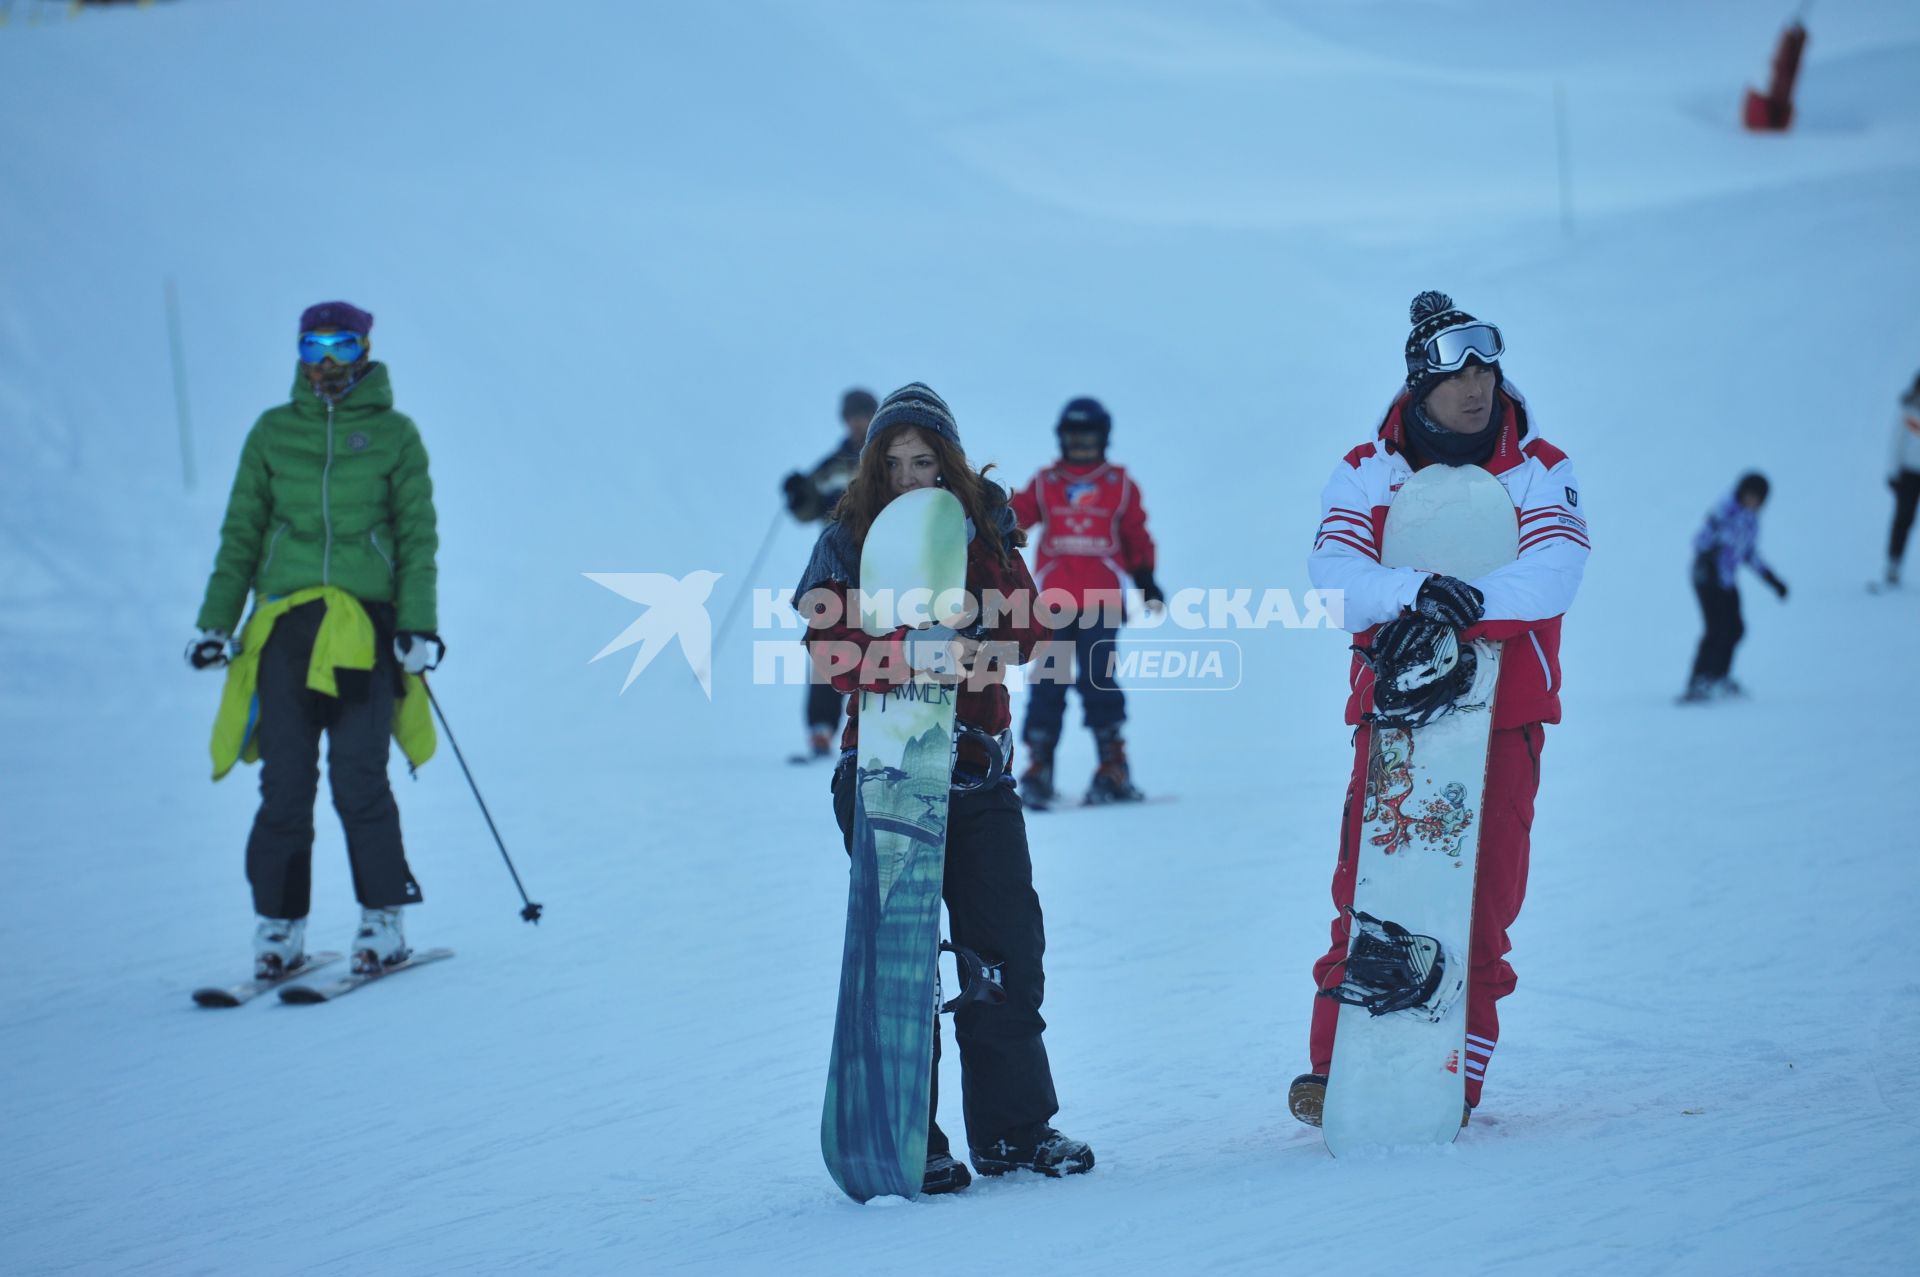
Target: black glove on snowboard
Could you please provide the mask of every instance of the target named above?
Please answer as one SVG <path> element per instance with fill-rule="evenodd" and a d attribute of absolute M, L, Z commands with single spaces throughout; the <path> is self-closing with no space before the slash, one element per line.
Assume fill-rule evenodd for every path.
<path fill-rule="evenodd" d="M 1763 580 L 1776 594 L 1780 599 L 1785 600 L 1788 595 L 1788 586 L 1770 570 L 1761 573 Z"/>
<path fill-rule="evenodd" d="M 1147 603 L 1162 603 L 1166 600 L 1164 593 L 1155 580 L 1153 568 L 1140 568 L 1132 574 L 1132 579 L 1137 588 L 1141 590 Z"/>
<path fill-rule="evenodd" d="M 1457 629 L 1466 629 L 1480 621 L 1484 614 L 1484 595 L 1474 587 L 1454 577 L 1443 575 L 1429 576 L 1420 588 L 1413 609 L 1419 615 Z"/>

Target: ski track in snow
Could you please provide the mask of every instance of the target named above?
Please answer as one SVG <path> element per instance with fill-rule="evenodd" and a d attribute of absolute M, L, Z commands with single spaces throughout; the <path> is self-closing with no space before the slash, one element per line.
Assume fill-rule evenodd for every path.
<path fill-rule="evenodd" d="M 352 48 L 314 40 L 302 9 L 188 1 L 0 29 L 0 607 L 0 857 L 11 901 L 0 934 L 0 1272 L 916 1272 L 987 1248 L 1021 1268 L 1157 1273 L 1351 1268 L 1475 1274 L 1905 1273 L 1920 1245 L 1920 986 L 1902 972 L 1916 898 L 1914 593 L 1867 597 L 1889 513 L 1881 475 L 1894 399 L 1915 369 L 1920 14 L 1887 0 L 1815 8 L 1795 134 L 1754 139 L 1732 127 L 1740 89 L 1765 74 L 1778 16 L 1739 5 L 1234 4 L 1186 14 L 1138 3 L 593 8 L 533 20 L 525 6 L 336 0 Z M 1019 1176 L 894 1210 L 857 1208 L 834 1190 L 817 1152 L 846 881 L 823 768 L 792 768 L 800 689 L 755 687 L 745 626 L 719 652 L 711 704 L 669 650 L 621 697 L 625 660 L 587 661 L 634 614 L 582 572 L 721 570 L 716 617 L 743 586 L 789 587 L 812 532 L 779 526 L 763 580 L 742 582 L 785 473 L 828 449 L 839 390 L 926 378 L 954 403 L 971 453 L 1018 483 L 1048 456 L 1057 404 L 1093 392 L 1116 412 L 1115 452 L 1142 480 L 1168 587 L 1301 587 L 1319 485 L 1392 394 L 1407 297 L 1435 285 L 1507 330 L 1509 372 L 1582 475 L 1596 551 L 1565 635 L 1565 725 L 1548 729 L 1529 892 L 1484 1107 L 1450 1149 L 1337 1162 L 1284 1109 L 1304 1046 L 1347 765 L 1344 638 L 1321 631 L 1246 634 L 1237 692 L 1133 697 L 1131 750 L 1142 786 L 1179 802 L 1028 820 L 1048 936 L 1048 1039 L 1067 1130 L 1096 1147 L 1095 1173 L 1056 1184 Z M 193 1008 L 190 989 L 245 973 L 249 924 L 241 860 L 256 774 L 208 787 L 205 745 L 218 683 L 180 665 L 244 428 L 285 390 L 292 314 L 335 294 L 359 299 L 432 452 L 442 523 L 443 703 L 545 922 L 529 928 L 450 750 L 395 788 L 426 900 L 408 932 L 460 955 L 325 1007 Z M 1697 632 L 1685 545 L 1706 507 L 1748 466 L 1775 478 L 1761 543 L 1794 594 L 1746 590 L 1745 703 L 1674 707 Z M 355 920 L 341 836 L 321 802 L 310 944 L 337 947 Z M 179 279 L 200 483 L 183 495 L 160 298 Z M 1559 230 L 1552 85 L 1569 101 L 1575 238 Z M 353 127 L 349 180 L 326 181 L 330 135 Z M 958 1142 L 960 1077 L 948 1036 L 944 1119 Z M 1063 785 L 1093 768 L 1079 732 L 1062 747 Z"/>

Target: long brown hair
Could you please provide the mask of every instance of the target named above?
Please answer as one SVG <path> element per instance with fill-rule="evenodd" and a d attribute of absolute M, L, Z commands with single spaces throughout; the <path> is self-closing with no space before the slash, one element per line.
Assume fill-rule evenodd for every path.
<path fill-rule="evenodd" d="M 933 453 L 940 470 L 941 484 L 956 497 L 979 535 L 988 537 L 987 545 L 1001 567 L 1009 566 L 1010 548 L 1026 545 L 1026 534 L 1016 527 L 1004 541 L 998 534 L 997 512 L 1007 501 L 1005 490 L 985 476 L 994 466 L 990 463 L 976 472 L 959 446 L 930 428 L 905 423 L 888 428 L 864 447 L 856 472 L 831 516 L 848 527 L 857 553 L 876 517 L 894 496 L 886 468 L 886 450 L 905 430 L 916 430 Z"/>

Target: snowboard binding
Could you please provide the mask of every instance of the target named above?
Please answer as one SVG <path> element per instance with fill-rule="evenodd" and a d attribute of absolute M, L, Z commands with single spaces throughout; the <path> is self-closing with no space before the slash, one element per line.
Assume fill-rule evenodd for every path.
<path fill-rule="evenodd" d="M 1343 1004 L 1361 1007 L 1376 1017 L 1404 1010 L 1417 1011 L 1430 1021 L 1441 1021 L 1466 987 L 1466 966 L 1433 937 L 1412 933 L 1401 925 L 1349 908 L 1353 936 L 1340 983 L 1318 993 Z"/>
<path fill-rule="evenodd" d="M 1434 626 L 1435 640 L 1429 648 L 1393 661 L 1377 655 L 1377 648 L 1353 647 L 1375 675 L 1374 707 L 1363 719 L 1373 726 L 1409 729 L 1422 728 L 1467 701 L 1475 686 L 1478 663 L 1472 644 L 1460 645 L 1456 632 L 1443 626 Z"/>
<path fill-rule="evenodd" d="M 1003 982 L 1002 965 L 999 961 L 988 963 L 973 951 L 944 940 L 939 943 L 939 951 L 953 954 L 959 972 L 960 990 L 955 997 L 939 1004 L 940 1013 L 951 1013 L 976 1003 L 992 1006 L 1003 1004 L 1007 997 Z M 938 973 L 936 969 L 936 990 L 938 986 Z"/>

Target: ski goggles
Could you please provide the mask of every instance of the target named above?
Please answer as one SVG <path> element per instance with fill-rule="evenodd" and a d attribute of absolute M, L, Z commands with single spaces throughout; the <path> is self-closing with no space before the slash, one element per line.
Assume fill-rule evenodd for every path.
<path fill-rule="evenodd" d="M 299 357 L 305 365 L 318 365 L 328 359 L 339 364 L 354 364 L 367 352 L 367 340 L 364 335 L 345 331 L 330 333 L 306 332 L 299 336 Z"/>
<path fill-rule="evenodd" d="M 1428 371 L 1453 372 L 1463 367 L 1469 358 L 1476 356 L 1489 365 L 1498 360 L 1504 349 L 1501 333 L 1495 325 L 1477 321 L 1443 330 L 1427 340 L 1420 349 L 1425 362 L 1418 362 L 1419 356 L 1409 356 L 1410 372 Z"/>

